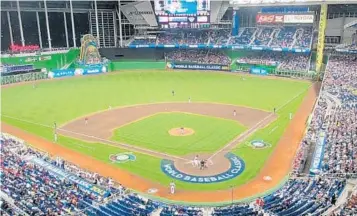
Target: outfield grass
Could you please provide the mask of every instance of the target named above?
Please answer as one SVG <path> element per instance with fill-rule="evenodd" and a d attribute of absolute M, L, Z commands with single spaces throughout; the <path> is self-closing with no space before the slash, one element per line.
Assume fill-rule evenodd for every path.
<path fill-rule="evenodd" d="M 307 82 L 296 81 L 265 79 L 257 77 L 248 77 L 243 81 L 240 76 L 236 76 L 229 74 L 190 72 L 174 72 L 154 71 L 152 72 L 123 72 L 119 74 L 104 76 L 91 76 L 52 82 L 46 82 L 39 84 L 37 88 L 33 89 L 31 84 L 10 88 L 2 89 L 2 111 L 4 115 L 14 116 L 28 120 L 52 125 L 54 121 L 61 124 L 83 115 L 101 110 L 105 110 L 109 107 L 156 102 L 169 102 L 182 101 L 186 102 L 190 96 L 192 101 L 228 103 L 266 110 L 271 112 L 273 108 L 282 105 L 292 97 L 308 86 Z M 176 96 L 172 98 L 171 91 L 176 91 Z"/>
<path fill-rule="evenodd" d="M 206 152 L 207 153 L 216 151 L 232 140 L 246 129 L 244 126 L 235 121 L 231 120 L 212 117 L 194 114 L 190 114 L 173 112 L 171 113 L 160 113 L 119 128 L 115 131 L 112 139 L 118 141 L 146 148 L 158 151 L 165 149 L 165 153 L 176 155 L 183 155 L 202 152 Z M 190 128 L 194 130 L 195 133 L 189 136 L 172 136 L 167 132 L 173 128 L 179 128 L 181 127 Z"/>
<path fill-rule="evenodd" d="M 208 102 L 215 102 L 247 106 L 270 111 L 275 107 L 281 106 L 295 96 L 308 89 L 310 83 L 299 81 L 266 79 L 258 77 L 247 77 L 243 80 L 238 76 L 232 74 L 191 72 L 178 73 L 178 72 L 149 71 L 145 72 L 127 72 L 106 76 L 93 76 L 49 82 L 40 83 L 37 88 L 33 89 L 31 84 L 10 88 L 2 89 L 2 121 L 18 127 L 51 141 L 53 138 L 52 129 L 42 125 L 52 126 L 55 120 L 60 125 L 77 117 L 101 110 L 106 110 L 109 105 L 113 107 L 135 104 L 142 104 L 156 102 L 186 101 L 191 96 L 193 101 Z M 243 184 L 255 177 L 266 160 L 270 155 L 289 122 L 288 115 L 295 112 L 299 106 L 305 94 L 298 97 L 278 112 L 279 118 L 268 126 L 255 133 L 249 140 L 256 139 L 263 139 L 271 144 L 271 148 L 256 150 L 244 144 L 240 145 L 233 152 L 243 158 L 246 163 L 246 170 L 238 177 L 228 181 L 215 184 L 192 184 L 181 182 L 176 182 L 178 189 L 203 190 L 213 190 L 226 189 L 233 185 Z M 108 160 L 109 155 L 125 151 L 119 148 L 98 143 L 88 143 L 70 138 L 59 136 L 59 144 L 106 162 L 112 166 L 116 166 L 153 181 L 168 185 L 171 179 L 160 171 L 160 159 L 136 153 L 137 158 L 136 162 L 120 164 L 113 164 Z M 176 90 L 176 96 L 172 97 L 171 90 Z M 19 118 L 17 120 L 6 116 Z M 22 120 L 28 121 L 34 123 L 27 123 Z"/>

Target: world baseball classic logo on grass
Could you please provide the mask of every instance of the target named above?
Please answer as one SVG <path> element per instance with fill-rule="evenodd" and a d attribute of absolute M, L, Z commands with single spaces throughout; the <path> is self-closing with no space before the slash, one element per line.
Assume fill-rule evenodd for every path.
<path fill-rule="evenodd" d="M 243 160 L 239 157 L 236 155 L 232 153 L 227 153 L 225 156 L 230 162 L 231 165 L 229 169 L 217 175 L 205 176 L 192 175 L 184 173 L 180 171 L 175 167 L 174 162 L 170 160 L 164 159 L 161 162 L 161 170 L 168 176 L 177 180 L 192 183 L 208 184 L 209 183 L 216 183 L 230 180 L 238 176 L 243 172 L 245 168 L 245 164 Z"/>
<path fill-rule="evenodd" d="M 252 140 L 250 143 L 251 146 L 256 149 L 261 149 L 270 147 L 271 145 L 263 140 Z"/>
<path fill-rule="evenodd" d="M 124 163 L 130 161 L 134 161 L 136 160 L 136 156 L 132 153 L 131 152 L 127 152 L 125 153 L 113 154 L 109 156 L 109 158 L 112 162 L 117 163 Z"/>

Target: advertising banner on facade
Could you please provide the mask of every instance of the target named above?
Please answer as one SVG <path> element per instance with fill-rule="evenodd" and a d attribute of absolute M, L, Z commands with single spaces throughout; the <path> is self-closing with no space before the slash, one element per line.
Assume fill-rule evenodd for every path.
<path fill-rule="evenodd" d="M 312 14 L 304 14 L 300 15 L 296 14 L 290 14 L 288 15 L 284 15 L 284 23 L 289 24 L 295 23 L 300 24 L 312 24 L 314 21 L 314 15 Z"/>
<path fill-rule="evenodd" d="M 276 24 L 283 23 L 284 21 L 284 15 L 265 14 L 257 14 L 256 18 L 256 22 L 259 24 Z"/>
<path fill-rule="evenodd" d="M 240 23 L 239 18 L 239 14 L 238 10 L 234 10 L 233 12 L 232 27 L 232 36 L 237 36 L 239 31 L 239 27 Z"/>
<path fill-rule="evenodd" d="M 275 14 L 257 14 L 256 17 L 256 22 L 259 24 L 306 24 L 312 24 L 314 21 L 314 15 L 312 14 L 279 14 L 281 15 Z"/>

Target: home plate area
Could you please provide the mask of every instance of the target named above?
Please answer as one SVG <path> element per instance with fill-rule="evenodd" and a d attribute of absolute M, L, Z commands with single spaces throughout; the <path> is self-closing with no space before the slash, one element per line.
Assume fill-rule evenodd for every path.
<path fill-rule="evenodd" d="M 245 168 L 245 162 L 241 158 L 234 154 L 229 152 L 224 155 L 222 154 L 217 155 L 214 159 L 208 159 L 212 156 L 208 154 L 202 154 L 196 155 L 194 154 L 184 157 L 190 160 L 189 161 L 177 160 L 175 161 L 164 159 L 161 162 L 161 169 L 164 173 L 170 177 L 180 181 L 188 182 L 193 183 L 214 183 L 226 181 L 241 175 Z"/>

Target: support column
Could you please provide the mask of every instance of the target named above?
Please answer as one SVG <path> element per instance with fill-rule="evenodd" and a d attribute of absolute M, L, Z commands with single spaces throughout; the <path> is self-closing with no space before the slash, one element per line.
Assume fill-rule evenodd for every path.
<path fill-rule="evenodd" d="M 99 47 L 101 47 L 99 29 L 98 14 L 97 6 L 97 2 L 98 1 L 94 0 L 95 11 L 96 23 L 96 34 L 98 42 Z"/>
<path fill-rule="evenodd" d="M 322 4 L 321 7 L 319 25 L 318 39 L 317 50 L 316 65 L 316 69 L 317 73 L 320 73 L 321 71 L 322 65 L 323 63 L 324 47 L 325 33 L 327 21 L 327 4 Z"/>
<path fill-rule="evenodd" d="M 114 34 L 114 44 L 116 48 L 117 46 L 117 34 L 116 23 L 116 19 L 115 12 L 112 13 L 113 18 L 113 22 Z"/>
<path fill-rule="evenodd" d="M 42 43 L 42 38 L 40 26 L 39 13 L 40 12 L 36 12 L 36 16 L 38 31 L 39 39 L 39 43 L 41 50 L 43 48 Z"/>
<path fill-rule="evenodd" d="M 120 47 L 123 47 L 123 43 L 122 30 L 121 14 L 121 9 L 120 0 L 118 0 L 118 10 L 119 26 L 119 31 L 120 43 Z"/>
<path fill-rule="evenodd" d="M 14 44 L 13 37 L 12 29 L 10 16 L 10 12 L 8 10 L 7 12 L 7 16 L 9 28 L 9 30 L 11 45 L 13 45 Z"/>
<path fill-rule="evenodd" d="M 343 25 L 340 29 L 340 33 L 341 37 L 340 40 L 340 44 L 343 44 L 344 39 L 344 35 L 345 31 L 344 27 L 346 20 L 346 15 L 347 14 L 343 13 L 342 21 Z M 353 43 L 353 40 L 352 41 Z"/>
<path fill-rule="evenodd" d="M 68 33 L 67 25 L 66 16 L 66 12 L 63 12 L 64 21 L 65 33 L 66 43 L 66 47 L 69 48 L 69 44 Z"/>
<path fill-rule="evenodd" d="M 89 24 L 90 34 L 93 35 L 92 25 L 92 21 L 91 16 L 92 18 L 92 13 L 90 10 L 89 15 Z"/>
<path fill-rule="evenodd" d="M 101 12 L 101 16 L 102 28 L 102 35 L 103 43 L 103 47 L 106 47 L 105 38 L 104 22 L 104 16 L 103 12 Z"/>
<path fill-rule="evenodd" d="M 25 46 L 25 41 L 23 31 L 22 20 L 20 10 L 19 0 L 17 0 L 17 10 L 19 23 L 20 29 L 21 42 L 22 46 Z"/>
<path fill-rule="evenodd" d="M 71 16 L 72 32 L 73 46 L 76 47 L 77 47 L 76 44 L 76 40 L 75 29 L 74 20 L 73 9 L 72 0 L 70 0 L 70 12 Z"/>
<path fill-rule="evenodd" d="M 49 48 L 51 51 L 52 47 L 51 38 L 50 32 L 50 28 L 49 24 L 48 17 L 47 5 L 46 0 L 44 0 L 45 16 L 46 22 L 47 32 L 48 42 Z"/>

